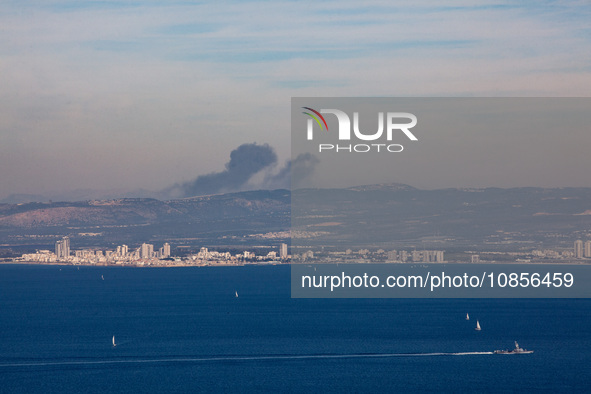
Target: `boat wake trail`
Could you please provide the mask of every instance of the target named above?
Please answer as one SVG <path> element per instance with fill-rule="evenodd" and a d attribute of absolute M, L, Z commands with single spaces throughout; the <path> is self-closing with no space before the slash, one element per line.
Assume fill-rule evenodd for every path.
<path fill-rule="evenodd" d="M 0 364 L 0 368 L 24 367 L 65 366 L 81 366 L 104 365 L 129 364 L 153 364 L 176 363 L 194 363 L 231 361 L 238 362 L 242 361 L 246 362 L 251 361 L 265 361 L 321 359 L 374 358 L 415 357 L 444 356 L 492 355 L 494 352 L 470 352 L 448 353 L 439 352 L 437 353 L 383 353 L 361 354 L 323 354 L 281 355 L 223 356 L 201 357 L 164 358 L 142 359 L 90 360 L 76 361 L 77 360 L 65 361 L 29 362 Z"/>
<path fill-rule="evenodd" d="M 460 353 L 454 353 L 451 355 L 487 355 L 494 354 L 494 352 L 464 352 Z"/>

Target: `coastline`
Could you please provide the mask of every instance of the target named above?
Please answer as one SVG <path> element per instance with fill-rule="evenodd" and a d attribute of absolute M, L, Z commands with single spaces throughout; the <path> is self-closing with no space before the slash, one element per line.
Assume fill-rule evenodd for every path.
<path fill-rule="evenodd" d="M 61 266 L 84 267 L 120 267 L 143 268 L 162 268 L 185 267 L 224 267 L 258 265 L 262 266 L 275 265 L 290 265 L 290 263 L 264 263 L 258 262 L 234 264 L 221 263 L 217 264 L 187 264 L 183 263 L 173 264 L 108 264 L 104 263 L 90 264 L 74 264 L 66 262 L 51 262 L 47 263 L 32 261 L 0 261 L 0 265 L 26 265 L 49 266 Z"/>
<path fill-rule="evenodd" d="M 0 261 L 0 265 L 28 265 L 51 266 L 100 267 L 128 267 L 141 268 L 158 267 L 162 268 L 173 267 L 218 267 L 249 266 L 256 265 L 260 266 L 281 265 L 356 265 L 361 263 L 349 262 L 329 263 L 320 261 L 314 262 L 297 263 L 289 262 L 253 262 L 232 264 L 223 262 L 210 264 L 190 264 L 186 263 L 164 264 L 156 264 L 152 263 L 142 264 L 110 264 L 106 263 L 88 264 L 75 264 L 67 262 L 52 262 L 22 261 Z M 468 265 L 472 266 L 487 265 L 525 265 L 521 262 L 504 262 L 500 263 L 482 262 L 477 263 L 459 262 L 445 262 L 443 263 L 429 263 L 435 265 Z M 581 261 L 583 262 L 575 262 L 570 261 L 566 262 L 534 262 L 526 264 L 529 266 L 544 266 L 553 265 L 576 266 L 591 266 L 591 262 Z M 399 263 L 384 263 L 371 263 L 374 264 L 400 266 L 404 266 L 421 265 L 421 262 Z"/>

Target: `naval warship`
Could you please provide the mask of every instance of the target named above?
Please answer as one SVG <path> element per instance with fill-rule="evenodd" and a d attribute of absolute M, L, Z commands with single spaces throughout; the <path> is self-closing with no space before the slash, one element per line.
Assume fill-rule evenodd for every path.
<path fill-rule="evenodd" d="M 534 352 L 533 350 L 528 350 L 520 348 L 517 342 L 515 340 L 515 349 L 511 350 L 496 350 L 495 349 L 494 354 L 530 354 Z"/>

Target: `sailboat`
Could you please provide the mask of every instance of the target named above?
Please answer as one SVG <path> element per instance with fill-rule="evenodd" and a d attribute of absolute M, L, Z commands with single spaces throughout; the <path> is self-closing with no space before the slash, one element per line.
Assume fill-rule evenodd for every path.
<path fill-rule="evenodd" d="M 239 297 L 237 291 L 235 291 L 235 297 L 238 298 Z"/>
<path fill-rule="evenodd" d="M 467 320 L 470 320 L 469 315 L 467 312 L 466 317 L 465 319 Z"/>
<path fill-rule="evenodd" d="M 481 329 L 478 319 L 476 325 L 475 329 L 476 331 L 480 331 Z"/>
<path fill-rule="evenodd" d="M 101 279 L 104 280 L 104 276 L 102 275 L 101 274 Z"/>
<path fill-rule="evenodd" d="M 115 340 L 115 336 L 113 336 L 112 341 L 113 348 L 114 347 L 116 347 L 117 346 Z"/>

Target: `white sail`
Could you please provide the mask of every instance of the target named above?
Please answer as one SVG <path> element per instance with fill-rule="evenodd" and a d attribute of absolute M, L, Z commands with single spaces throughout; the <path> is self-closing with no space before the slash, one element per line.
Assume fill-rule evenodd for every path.
<path fill-rule="evenodd" d="M 469 315 L 467 312 L 466 319 L 466 320 L 470 320 Z"/>
<path fill-rule="evenodd" d="M 235 291 L 235 297 L 238 298 L 239 297 L 237 291 Z"/>
<path fill-rule="evenodd" d="M 475 330 L 476 330 L 480 331 L 481 329 L 478 319 L 477 322 Z"/>
<path fill-rule="evenodd" d="M 113 336 L 112 341 L 113 347 L 116 347 L 115 336 Z"/>

